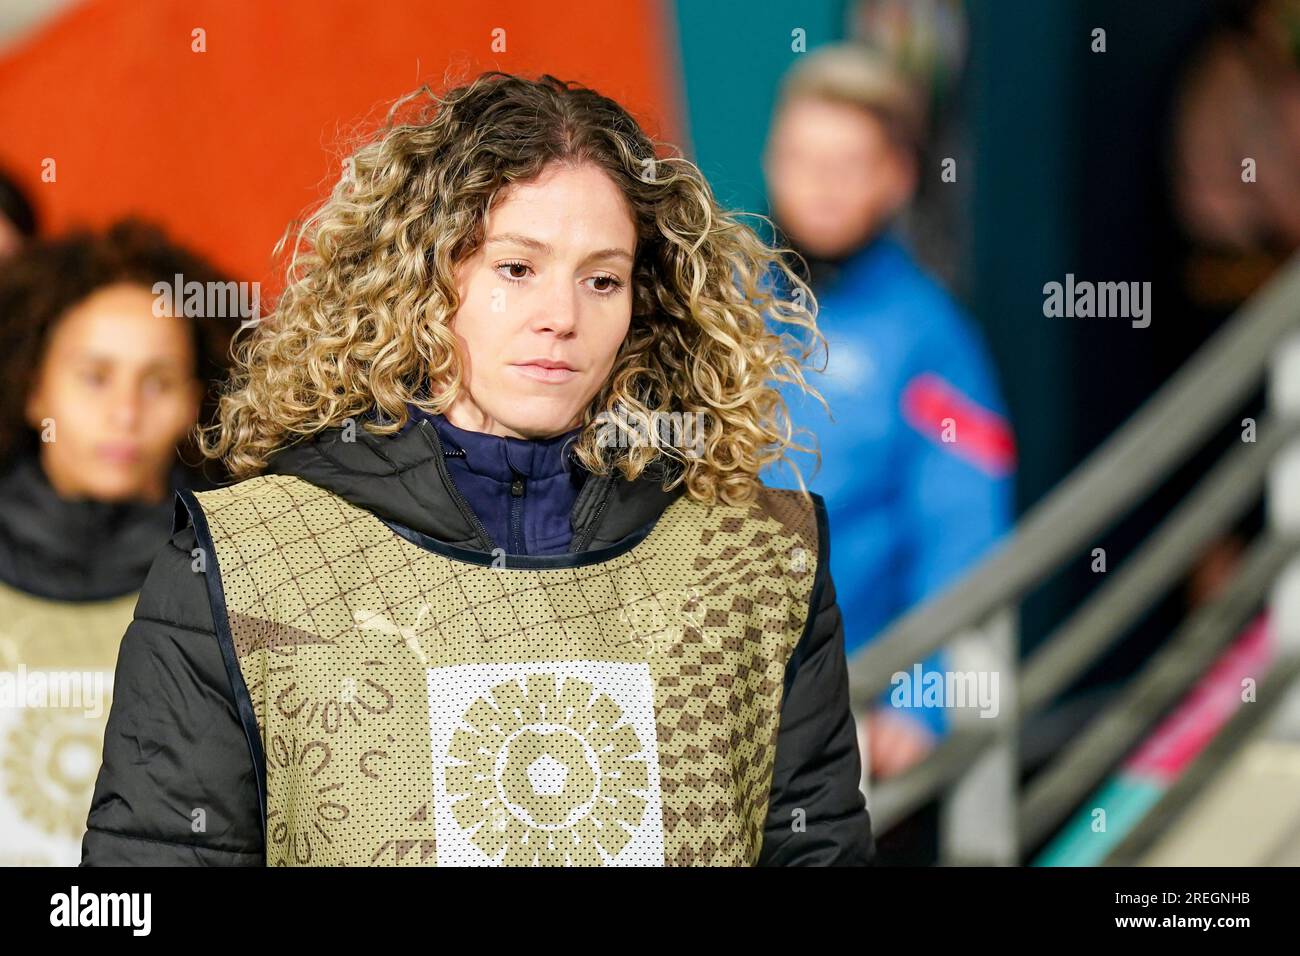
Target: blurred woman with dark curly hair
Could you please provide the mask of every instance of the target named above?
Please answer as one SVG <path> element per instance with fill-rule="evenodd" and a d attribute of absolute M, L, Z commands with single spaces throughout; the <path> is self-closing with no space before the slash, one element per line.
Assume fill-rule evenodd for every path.
<path fill-rule="evenodd" d="M 0 275 L 0 681 L 0 864 L 76 865 L 100 756 L 117 650 L 150 564 L 173 530 L 173 490 L 202 480 L 184 461 L 201 462 L 194 438 L 209 382 L 223 374 L 232 327 L 220 319 L 174 311 L 155 294 L 155 283 L 217 280 L 215 270 L 152 226 L 127 221 L 99 234 L 85 231 L 23 246 Z"/>
<path fill-rule="evenodd" d="M 763 487 L 757 472 L 795 445 L 776 382 L 803 383 L 801 367 L 819 337 L 809 305 L 776 300 L 771 279 L 782 258 L 717 202 L 693 163 L 665 154 L 612 99 L 562 81 L 488 73 L 439 97 L 424 89 L 398 102 L 381 134 L 351 155 L 332 194 L 289 244 L 288 284 L 272 316 L 237 347 L 237 370 L 204 446 L 242 482 L 184 498 L 190 521 L 156 562 L 127 637 L 82 863 L 273 865 L 716 865 L 865 863 L 872 847 L 848 696 L 841 623 L 827 566 L 826 514 L 818 496 Z M 767 323 L 807 332 L 806 344 Z"/>

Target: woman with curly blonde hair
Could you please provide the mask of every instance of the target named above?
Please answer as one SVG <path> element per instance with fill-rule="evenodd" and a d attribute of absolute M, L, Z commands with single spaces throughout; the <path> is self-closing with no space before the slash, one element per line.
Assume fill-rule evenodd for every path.
<path fill-rule="evenodd" d="M 203 448 L 243 481 L 217 491 L 181 495 L 187 520 L 153 568 L 126 639 L 82 864 L 167 863 L 246 865 L 769 865 L 866 863 L 873 848 L 847 691 L 842 626 L 829 574 L 825 508 L 818 495 L 764 487 L 758 471 L 796 446 L 776 382 L 806 386 L 800 366 L 813 350 L 775 324 L 818 338 L 807 290 L 765 243 L 718 205 L 694 164 L 663 154 L 618 103 L 573 83 L 490 72 L 439 97 L 424 89 L 398 102 L 380 135 L 350 156 L 329 199 L 294 233 L 286 285 L 273 314 L 237 347 L 237 368 Z"/>

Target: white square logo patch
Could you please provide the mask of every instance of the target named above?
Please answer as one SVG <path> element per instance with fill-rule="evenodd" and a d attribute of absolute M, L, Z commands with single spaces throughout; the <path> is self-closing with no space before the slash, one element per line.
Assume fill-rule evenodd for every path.
<path fill-rule="evenodd" d="M 439 865 L 658 866 L 663 864 L 662 812 L 652 685 L 648 664 L 581 661 L 476 664 L 427 669 L 437 853 Z"/>

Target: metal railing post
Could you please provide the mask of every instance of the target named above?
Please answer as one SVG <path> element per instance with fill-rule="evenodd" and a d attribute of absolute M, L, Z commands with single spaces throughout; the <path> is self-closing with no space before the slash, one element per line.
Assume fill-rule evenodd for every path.
<path fill-rule="evenodd" d="M 1018 779 L 1017 726 L 1018 644 L 1015 609 L 1007 606 L 991 615 L 979 629 L 959 634 L 948 647 L 948 659 L 954 688 L 963 683 L 978 695 L 965 706 L 950 707 L 948 712 L 953 731 L 979 724 L 992 723 L 999 737 L 966 769 L 943 798 L 940 809 L 940 862 L 945 865 L 1015 865 L 1018 861 L 1017 821 Z"/>
<path fill-rule="evenodd" d="M 1272 532 L 1280 537 L 1300 538 L 1300 436 L 1293 436 L 1276 456 L 1270 467 L 1266 492 L 1267 521 Z M 1292 559 L 1281 571 L 1270 595 L 1270 616 L 1280 660 L 1300 656 L 1300 557 Z M 1273 415 L 1280 422 L 1300 422 L 1300 331 L 1282 340 L 1274 354 L 1269 368 L 1268 401 Z M 1290 728 L 1300 735 L 1300 726 Z"/>

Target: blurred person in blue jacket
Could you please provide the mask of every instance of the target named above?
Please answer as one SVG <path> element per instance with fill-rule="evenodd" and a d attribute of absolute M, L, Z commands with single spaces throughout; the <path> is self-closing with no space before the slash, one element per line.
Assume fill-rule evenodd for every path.
<path fill-rule="evenodd" d="M 861 43 L 844 43 L 820 48 L 803 57 L 784 79 L 763 162 L 773 219 L 787 246 L 808 264 L 803 274 L 817 299 L 819 327 L 827 339 L 826 368 L 808 375 L 832 411 L 799 392 L 784 391 L 794 426 L 814 435 L 823 460 L 808 484 L 826 498 L 835 542 L 830 565 L 841 592 L 847 652 L 852 655 L 900 615 L 937 592 L 975 562 L 1012 525 L 1015 447 L 990 358 L 976 329 L 949 295 L 917 266 L 894 227 L 916 191 L 925 119 L 917 94 L 889 65 Z M 864 764 L 875 778 L 897 775 L 924 757 L 949 728 L 944 709 L 911 702 L 912 691 L 895 686 L 858 723 Z M 793 474 L 782 464 L 763 477 L 771 485 L 790 485 Z M 945 668 L 942 650 L 921 663 L 925 673 Z"/>

